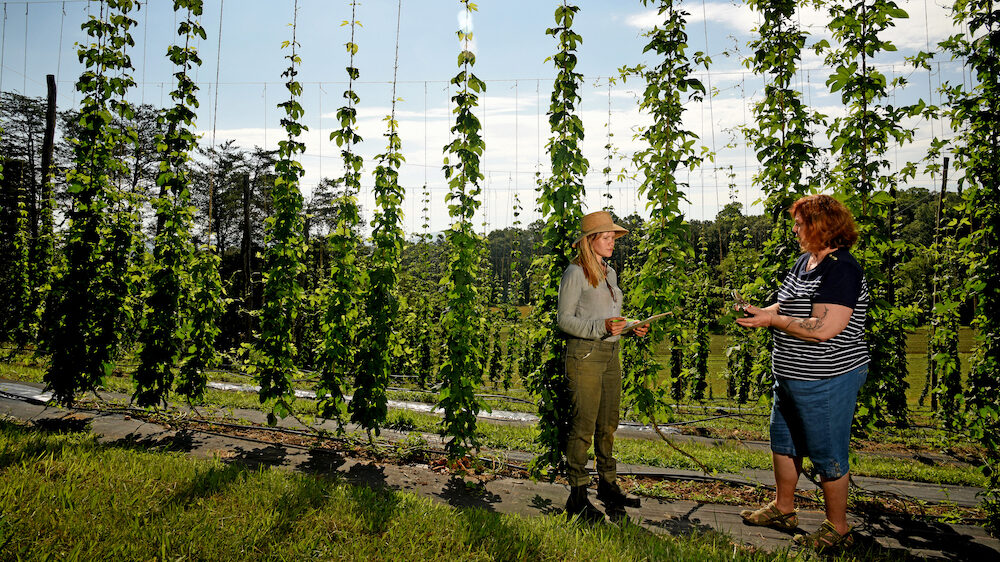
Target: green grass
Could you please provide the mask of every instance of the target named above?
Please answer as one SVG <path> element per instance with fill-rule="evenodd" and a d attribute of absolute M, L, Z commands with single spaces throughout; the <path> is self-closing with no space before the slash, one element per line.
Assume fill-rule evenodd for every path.
<path fill-rule="evenodd" d="M 785 552 L 765 553 L 735 545 L 719 533 L 700 531 L 679 536 L 655 535 L 635 525 L 588 527 L 569 522 L 557 515 L 526 518 L 471 509 L 457 510 L 405 492 L 351 485 L 337 479 L 277 470 L 249 469 L 237 464 L 189 459 L 179 454 L 101 446 L 86 434 L 50 434 L 0 420 L 0 558 L 34 560 L 301 560 L 306 559 L 401 560 L 788 560 L 796 557 Z"/>

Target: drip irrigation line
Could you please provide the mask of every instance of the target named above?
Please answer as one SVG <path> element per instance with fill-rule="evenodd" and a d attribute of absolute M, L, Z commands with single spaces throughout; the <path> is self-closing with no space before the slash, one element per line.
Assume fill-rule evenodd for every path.
<path fill-rule="evenodd" d="M 537 406 L 537 402 L 532 401 L 520 398 L 494 394 L 474 394 L 475 397 L 484 399 L 502 401 L 517 402 Z M 398 387 L 386 387 L 387 391 L 420 393 L 427 394 L 437 394 L 437 392 L 435 391 L 419 389 L 409 389 Z"/>
<path fill-rule="evenodd" d="M 724 414 L 736 416 L 769 417 L 771 414 L 760 414 L 753 412 L 727 412 L 716 407 L 716 413 L 720 415 Z M 683 405 L 671 404 L 670 406 L 677 414 L 697 415 L 697 412 L 693 412 L 689 410 L 682 410 L 681 408 L 687 405 Z M 703 408 L 701 413 L 707 416 L 709 413 L 707 408 Z"/>
<path fill-rule="evenodd" d="M 676 427 L 695 424 L 718 419 L 735 418 L 739 418 L 743 416 L 743 414 L 721 414 L 719 415 L 680 422 L 671 422 L 660 424 L 660 425 L 668 427 Z M 767 416 L 764 414 L 757 414 L 763 416 Z"/>

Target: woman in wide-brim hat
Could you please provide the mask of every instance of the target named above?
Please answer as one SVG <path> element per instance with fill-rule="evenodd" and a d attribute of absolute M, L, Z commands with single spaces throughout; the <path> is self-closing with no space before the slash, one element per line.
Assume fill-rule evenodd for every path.
<path fill-rule="evenodd" d="M 640 507 L 638 498 L 623 493 L 616 481 L 616 461 L 613 455 L 614 433 L 618 425 L 621 394 L 620 338 L 627 321 L 621 316 L 622 293 L 617 284 L 617 274 L 606 260 L 612 256 L 616 239 L 627 234 L 628 230 L 614 223 L 609 212 L 599 211 L 583 216 L 580 236 L 572 243 L 579 253 L 563 273 L 558 298 L 558 325 L 567 337 L 565 364 L 573 415 L 566 451 L 568 480 L 572 490 L 566 506 L 567 512 L 589 521 L 602 521 L 605 516 L 591 504 L 588 497 L 588 489 L 591 479 L 586 467 L 588 449 L 593 441 L 599 479 L 597 496 L 613 521 L 625 517 L 625 507 Z M 637 336 L 644 336 L 648 328 L 643 325 L 632 332 Z"/>

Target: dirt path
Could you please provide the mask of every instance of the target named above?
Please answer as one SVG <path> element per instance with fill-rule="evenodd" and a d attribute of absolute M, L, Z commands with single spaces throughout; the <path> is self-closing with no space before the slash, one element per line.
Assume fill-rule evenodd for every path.
<path fill-rule="evenodd" d="M 318 449 L 292 435 L 276 439 L 271 431 L 263 427 L 229 431 L 202 424 L 178 428 L 134 417 L 126 412 L 74 410 L 48 406 L 30 396 L 40 385 L 0 381 L 0 414 L 52 430 L 91 431 L 107 446 L 139 446 L 184 452 L 199 459 L 217 457 L 225 461 L 343 477 L 353 483 L 413 492 L 458 508 L 477 507 L 494 512 L 534 516 L 560 513 L 569 489 L 564 485 L 511 477 L 462 478 L 424 462 L 401 464 L 339 450 Z M 860 547 L 889 551 L 903 559 L 907 555 L 946 560 L 1000 560 L 1000 542 L 977 526 L 929 522 L 909 517 L 853 516 Z M 728 534 L 734 541 L 774 551 L 789 546 L 790 536 L 779 531 L 745 526 L 738 516 L 741 506 L 644 498 L 642 508 L 628 510 L 633 521 L 654 532 L 675 534 L 712 529 Z M 977 505 L 979 489 L 857 477 L 856 484 L 870 491 L 905 495 L 916 501 L 948 501 L 963 505 Z M 621 471 L 680 479 L 699 477 L 698 473 L 622 464 Z M 736 475 L 716 475 L 720 479 L 767 484 L 773 482 L 769 471 L 751 471 Z M 824 520 L 821 510 L 800 511 L 801 528 L 810 532 Z M 263 413 L 242 409 L 229 414 L 243 423 L 263 424 Z M 512 463 L 526 462 L 526 455 L 507 451 L 504 456 Z M 384 430 L 382 437 L 391 442 L 406 439 L 404 434 Z M 285 424 L 292 429 L 294 420 Z"/>

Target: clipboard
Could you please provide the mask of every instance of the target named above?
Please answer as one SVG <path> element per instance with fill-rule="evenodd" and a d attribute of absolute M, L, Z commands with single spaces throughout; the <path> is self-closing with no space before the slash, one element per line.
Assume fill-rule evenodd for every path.
<path fill-rule="evenodd" d="M 630 319 L 620 334 L 621 336 L 629 333 L 636 328 L 641 326 L 646 325 L 672 314 L 671 312 L 662 312 L 664 313 L 659 313 L 642 320 L 638 320 Z"/>

